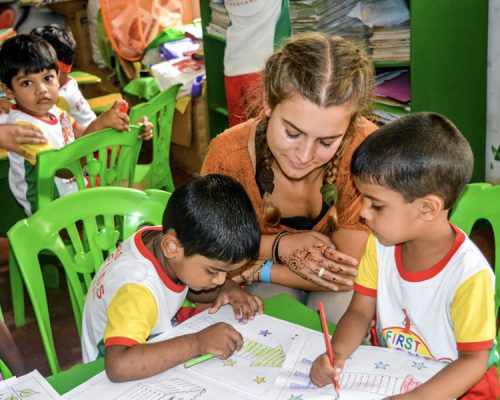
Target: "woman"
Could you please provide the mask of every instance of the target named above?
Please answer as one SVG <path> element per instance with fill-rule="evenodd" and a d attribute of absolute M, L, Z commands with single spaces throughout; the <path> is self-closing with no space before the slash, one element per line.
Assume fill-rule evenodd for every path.
<path fill-rule="evenodd" d="M 359 214 L 362 200 L 352 181 L 349 170 L 349 163 L 353 150 L 377 127 L 362 116 L 370 93 L 373 73 L 371 63 L 354 44 L 339 37 L 330 37 L 320 33 L 305 33 L 291 38 L 267 61 L 264 73 L 264 107 L 262 118 L 249 120 L 226 131 L 211 142 L 201 173 L 220 173 L 229 175 L 240 181 L 250 196 L 260 221 L 262 236 L 259 259 L 241 275 L 250 283 L 259 281 L 248 286 L 249 291 L 264 298 L 279 293 L 288 293 L 312 308 L 316 307 L 317 300 L 324 299 L 328 318 L 336 323 L 350 302 L 357 261 L 361 257 L 368 235 L 368 228 L 360 221 Z"/>

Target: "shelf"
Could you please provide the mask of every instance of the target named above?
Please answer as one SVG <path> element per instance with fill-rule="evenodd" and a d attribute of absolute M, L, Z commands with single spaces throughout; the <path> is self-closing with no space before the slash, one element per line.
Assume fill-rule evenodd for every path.
<path fill-rule="evenodd" d="M 211 104 L 209 107 L 209 109 L 214 111 L 227 117 L 229 115 L 226 107 L 224 106 L 219 105 L 215 104 Z"/>
<path fill-rule="evenodd" d="M 203 33 L 204 37 L 213 39 L 225 44 L 226 42 L 226 38 L 222 37 L 213 34 L 207 33 L 205 30 Z"/>
<path fill-rule="evenodd" d="M 401 107 L 387 105 L 376 102 L 372 102 L 371 104 L 373 108 L 400 116 L 402 116 L 407 115 L 411 113 L 411 111 L 408 111 Z"/>
<path fill-rule="evenodd" d="M 410 66 L 410 62 L 408 61 L 374 61 L 373 64 L 375 68 L 409 68 Z"/>

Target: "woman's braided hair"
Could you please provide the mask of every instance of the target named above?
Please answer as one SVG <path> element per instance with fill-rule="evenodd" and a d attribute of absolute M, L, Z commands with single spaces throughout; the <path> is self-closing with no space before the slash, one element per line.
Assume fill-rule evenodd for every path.
<path fill-rule="evenodd" d="M 337 199 L 335 182 L 338 174 L 338 166 L 343 153 L 353 136 L 360 116 L 368 113 L 368 99 L 371 93 L 373 77 L 373 69 L 371 63 L 362 51 L 355 44 L 340 37 L 316 32 L 309 32 L 296 35 L 286 41 L 267 61 L 263 77 L 265 98 L 270 108 L 274 109 L 279 103 L 296 94 L 321 107 L 337 106 L 351 103 L 354 110 L 349 127 L 334 157 L 324 165 L 323 185 L 321 189 L 323 199 L 330 207 L 328 220 L 330 229 L 334 231 L 338 227 L 335 203 Z M 263 200 L 263 218 L 267 226 L 278 226 L 281 219 L 280 210 L 272 204 L 270 198 L 273 188 L 271 164 L 273 158 L 267 143 L 267 120 L 262 120 L 256 131 L 256 158 L 258 166 L 257 170 L 264 171 L 257 177 L 264 191 Z"/>

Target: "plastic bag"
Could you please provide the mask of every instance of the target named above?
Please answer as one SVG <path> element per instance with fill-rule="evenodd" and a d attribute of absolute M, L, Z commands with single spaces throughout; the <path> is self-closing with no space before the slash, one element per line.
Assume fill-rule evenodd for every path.
<path fill-rule="evenodd" d="M 362 0 L 356 4 L 347 16 L 352 18 L 356 18 L 362 21 L 362 23 L 370 27 L 379 26 L 387 27 L 388 26 L 397 25 L 409 20 L 409 11 L 405 1 L 403 0 Z"/>

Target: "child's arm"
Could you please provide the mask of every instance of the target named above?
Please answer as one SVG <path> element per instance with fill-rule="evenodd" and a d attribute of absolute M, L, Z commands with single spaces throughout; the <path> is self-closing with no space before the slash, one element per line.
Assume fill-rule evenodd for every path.
<path fill-rule="evenodd" d="M 376 298 L 368 296 L 355 292 L 347 310 L 340 320 L 335 330 L 332 340 L 332 347 L 335 365 L 332 367 L 326 354 L 319 356 L 313 363 L 310 373 L 310 378 L 316 385 L 321 387 L 331 383 L 333 379 L 338 380 L 341 370 L 344 366 L 345 361 L 357 348 L 361 343 L 365 336 L 375 315 Z"/>
<path fill-rule="evenodd" d="M 121 111 L 120 108 L 127 105 L 126 100 L 117 100 L 110 109 L 100 115 L 85 128 L 85 127 L 77 123 L 74 129 L 75 138 L 78 138 L 86 134 L 107 128 L 113 128 L 120 131 L 129 130 L 130 121 L 126 112 Z"/>
<path fill-rule="evenodd" d="M 0 359 L 4 361 L 14 375 L 20 376 L 28 372 L 23 358 L 18 349 L 4 321 L 0 321 Z"/>
<path fill-rule="evenodd" d="M 209 291 L 198 292 L 188 291 L 188 299 L 195 302 L 213 303 L 207 312 L 212 313 L 218 312 L 219 308 L 226 304 L 230 304 L 233 308 L 235 317 L 238 321 L 241 317 L 243 323 L 246 323 L 249 319 L 253 319 L 256 313 L 263 313 L 263 302 L 259 297 L 251 295 L 242 289 L 239 284 L 228 278 L 223 285 Z"/>
<path fill-rule="evenodd" d="M 240 333 L 230 325 L 223 323 L 217 323 L 196 333 L 182 336 L 157 343 L 139 344 L 129 347 L 117 345 L 113 345 L 106 348 L 105 359 L 105 369 L 110 380 L 116 382 L 127 381 L 146 378 L 160 373 L 186 361 L 193 357 L 209 353 L 213 354 L 222 359 L 230 357 L 235 351 L 240 350 L 243 344 L 243 339 Z"/>
<path fill-rule="evenodd" d="M 440 399 L 453 399 L 458 398 L 465 393 L 477 383 L 484 375 L 487 369 L 488 362 L 489 350 L 479 350 L 459 353 L 459 358 L 447 366 L 427 382 L 419 386 L 413 390 L 404 394 L 391 397 L 387 399 L 423 399 L 427 400 Z"/>

